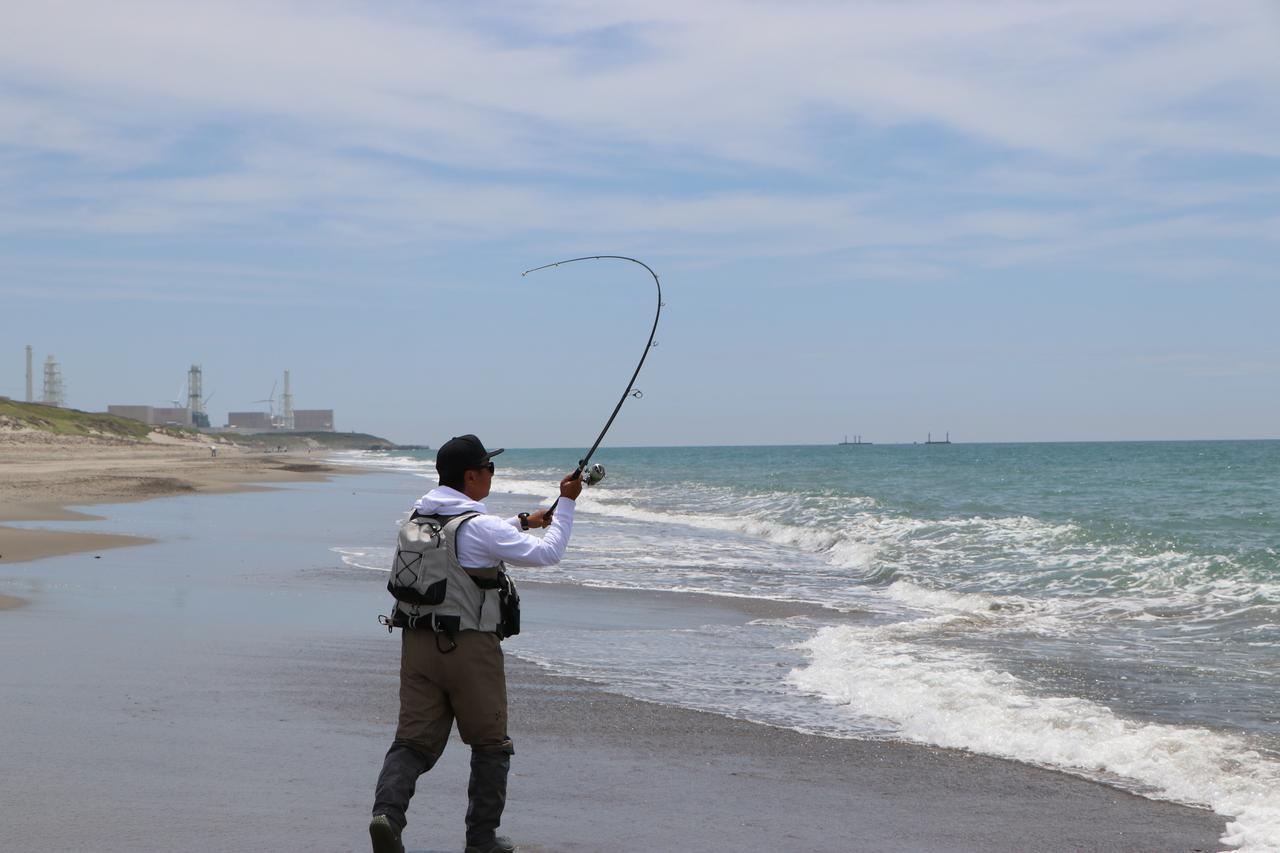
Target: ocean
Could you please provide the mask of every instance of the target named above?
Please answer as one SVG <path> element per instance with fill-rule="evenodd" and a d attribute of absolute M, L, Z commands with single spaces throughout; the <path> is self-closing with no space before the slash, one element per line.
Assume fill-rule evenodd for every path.
<path fill-rule="evenodd" d="M 560 673 L 593 679 L 624 695 L 835 737 L 886 738 L 963 749 L 1074 773 L 1150 797 L 1206 806 L 1229 818 L 1227 841 L 1250 850 L 1280 850 L 1280 441 L 1043 444 L 991 444 L 601 449 L 608 478 L 583 492 L 568 555 L 556 568 L 516 570 L 517 579 L 737 598 L 759 606 L 759 616 L 745 624 L 669 625 L 603 634 L 567 626 L 523 633 L 508 650 Z M 571 450 L 509 450 L 499 458 L 489 509 L 506 513 L 548 502 L 578 453 Z M 421 478 L 422 493 L 434 485 L 433 451 L 343 455 L 341 460 Z M 385 540 L 333 546 L 347 566 L 386 572 L 397 519 L 388 519 Z"/>

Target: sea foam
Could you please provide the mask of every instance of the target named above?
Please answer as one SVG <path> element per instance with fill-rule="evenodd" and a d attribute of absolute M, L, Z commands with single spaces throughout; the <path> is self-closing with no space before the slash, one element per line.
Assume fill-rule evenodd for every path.
<path fill-rule="evenodd" d="M 1090 699 L 1061 694 L 1005 671 L 975 647 L 1005 632 L 1091 641 L 1119 630 L 1146 643 L 1219 643 L 1227 636 L 1274 649 L 1280 639 L 1280 583 L 1266 559 L 1253 564 L 1237 553 L 1197 553 L 1174 544 L 1097 535 L 1078 523 L 1017 515 L 920 518 L 847 493 L 802 494 L 764 489 L 748 492 L 698 483 L 659 488 L 609 482 L 584 491 L 578 502 L 579 523 L 602 523 L 604 535 L 578 541 L 563 565 L 533 574 L 589 585 L 660 589 L 811 602 L 877 613 L 879 625 L 823 627 L 800 647 L 811 657 L 786 679 L 794 692 L 827 702 L 849 736 L 884 730 L 907 740 L 965 749 L 1070 771 L 1171 800 L 1207 805 L 1231 819 L 1224 841 L 1250 851 L 1280 850 L 1280 765 L 1275 754 L 1241 735 L 1190 725 L 1141 721 L 1108 709 L 1105 694 Z M 494 492 L 532 496 L 546 505 L 556 495 L 556 471 L 516 470 L 494 480 Z M 434 477 L 422 461 L 386 459 L 378 465 Z M 651 541 L 658 524 L 675 547 L 656 553 Z M 1223 651 L 1195 658 L 1201 667 L 1218 668 Z M 352 554 L 343 560 L 373 568 L 372 554 Z"/>
<path fill-rule="evenodd" d="M 1259 751 L 1243 736 L 1197 728 L 1136 721 L 1119 716 L 1101 704 L 1076 697 L 1043 695 L 1023 681 L 988 664 L 982 657 L 970 652 L 920 646 L 903 639 L 902 625 L 878 627 L 840 626 L 822 628 L 801 647 L 811 655 L 810 663 L 793 671 L 788 680 L 797 689 L 843 707 L 855 729 L 870 723 L 887 727 L 901 739 L 982 753 L 1069 771 L 1095 779 L 1122 783 L 1142 793 L 1179 802 L 1206 806 L 1231 819 L 1222 841 L 1248 851 L 1280 850 L 1280 761 Z"/>

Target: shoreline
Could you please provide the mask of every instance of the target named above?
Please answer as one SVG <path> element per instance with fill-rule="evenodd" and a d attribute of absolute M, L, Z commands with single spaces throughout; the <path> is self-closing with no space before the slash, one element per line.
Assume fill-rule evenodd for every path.
<path fill-rule="evenodd" d="M 384 575 L 340 564 L 314 536 L 304 518 L 346 504 L 345 525 L 384 533 L 388 508 L 403 503 L 396 491 L 370 483 L 369 500 L 352 501 L 335 485 L 285 492 L 263 488 L 245 501 L 207 501 L 205 524 L 181 540 L 165 538 L 129 557 L 106 554 L 100 563 L 69 559 L 25 575 L 56 575 L 59 606 L 17 609 L 0 621 L 0 644 L 15 667 L 14 701 L 0 705 L 0 727 L 22 733 L 7 758 L 15 771 L 0 779 L 0 790 L 15 818 L 0 830 L 0 849 L 93 849 L 111 853 L 148 848 L 140 828 L 166 823 L 166 846 L 193 852 L 262 849 L 365 850 L 372 786 L 395 727 L 399 641 L 372 621 L 387 600 Z M 598 850 L 829 849 L 931 853 L 1046 851 L 1220 851 L 1225 819 L 1206 810 L 1151 800 L 1062 772 L 966 752 L 899 742 L 832 738 L 621 695 L 603 683 L 555 673 L 522 658 L 517 636 L 507 657 L 512 736 L 517 744 L 503 829 L 531 853 Z M 653 613 L 673 622 L 736 621 L 770 615 L 778 603 L 531 581 L 525 589 L 529 638 L 549 629 L 604 631 L 653 627 Z M 421 783 L 406 838 L 411 853 L 437 853 L 460 848 L 469 752 L 454 734 L 439 764 Z M 162 502 L 130 512 L 180 523 L 191 510 L 179 502 Z M 39 818 L 52 791 L 66 804 L 54 825 Z M 251 550 L 225 533 L 250 529 Z M 180 574 L 169 571 L 177 558 L 191 561 Z"/>
<path fill-rule="evenodd" d="M 151 543 L 150 538 L 79 530 L 56 530 L 8 526 L 4 522 L 89 522 L 103 520 L 103 516 L 67 509 L 102 504 L 121 504 L 186 494 L 222 494 L 270 490 L 270 483 L 315 482 L 336 474 L 362 472 L 366 469 L 310 460 L 308 456 L 247 451 L 223 446 L 215 458 L 204 443 L 127 444 L 43 437 L 37 444 L 10 440 L 0 444 L 0 565 Z"/>
<path fill-rule="evenodd" d="M 1057 770 L 965 751 L 898 741 L 830 737 L 622 695 L 599 681 L 556 673 L 508 649 L 506 664 L 512 738 L 516 745 L 502 830 L 530 853 L 597 850 L 834 849 L 881 853 L 1019 853 L 1026 850 L 1167 853 L 1223 850 L 1224 818 L 1207 809 L 1147 798 Z M 279 683 L 297 713 L 299 701 L 327 727 L 363 726 L 373 746 L 350 775 L 351 825 L 338 831 L 352 849 L 361 849 L 365 812 L 381 757 L 393 734 L 397 711 L 398 638 L 381 638 L 312 647 L 303 658 L 283 656 L 269 679 Z M 409 853 L 442 853 L 461 832 L 470 751 L 454 731 L 437 765 L 422 779 L 410 809 L 405 841 Z M 341 694 L 318 690 L 328 672 L 343 683 Z M 629 599 L 631 591 L 610 591 L 603 594 Z"/>
<path fill-rule="evenodd" d="M 1150 799 L 1060 771 L 959 750 L 895 741 L 828 737 L 702 711 L 625 697 L 596 682 L 556 674 L 512 655 L 508 681 L 512 694 L 512 729 L 533 767 L 514 766 L 511 828 L 528 825 L 547 850 L 563 849 L 565 828 L 543 819 L 543 799 L 589 797 L 592 790 L 614 790 L 615 827 L 631 839 L 627 849 L 669 849 L 677 840 L 691 849 L 717 849 L 723 844 L 740 849 L 842 849 L 880 851 L 1019 853 L 1026 850 L 1163 851 L 1220 849 L 1225 820 L 1210 810 Z M 577 826 L 575 842 L 586 846 L 600 827 Z M 646 827 L 646 817 L 655 809 L 669 817 L 666 826 Z M 624 788 L 631 774 L 646 780 L 640 791 Z M 618 766 L 620 752 L 631 765 Z"/>
<path fill-rule="evenodd" d="M 984 851 L 1060 850 L 1117 851 L 1226 851 L 1238 849 L 1223 842 L 1229 818 L 1204 805 L 1145 795 L 1136 787 L 1063 768 L 969 750 L 892 737 L 862 737 L 808 730 L 753 717 L 633 695 L 603 680 L 560 671 L 519 648 L 519 636 L 506 651 L 513 731 L 523 728 L 517 706 L 523 688 L 555 693 L 557 703 L 584 702 L 591 710 L 585 717 L 562 719 L 535 703 L 534 737 L 544 737 L 549 732 L 579 748 L 594 730 L 616 749 L 644 741 L 650 759 L 657 748 L 647 740 L 660 740 L 671 727 L 698 733 L 691 741 L 669 749 L 670 762 L 703 755 L 710 766 L 718 762 L 710 743 L 722 737 L 734 745 L 729 754 L 785 764 L 802 757 L 812 782 L 830 776 L 830 783 L 875 787 L 884 800 L 877 805 L 908 823 L 930 813 L 917 843 L 907 844 L 871 834 L 855 837 L 857 850 Z M 529 611 L 526 621 L 532 631 L 566 620 L 580 628 L 597 627 L 580 616 L 587 611 L 607 611 L 616 628 L 653 624 L 655 614 L 690 623 L 747 621 L 805 615 L 833 622 L 859 623 L 866 615 L 853 611 L 834 611 L 814 603 L 650 589 L 580 585 L 556 580 L 523 579 L 520 583 Z M 981 815 L 999 814 L 1023 834 L 1009 839 Z M 885 814 L 856 814 L 856 826 L 884 824 Z M 615 705 L 620 718 L 612 723 L 598 720 L 600 709 Z M 1034 812 L 1041 821 L 1035 827 L 1020 826 L 1017 815 Z M 804 827 L 790 827 L 786 838 L 807 838 Z M 947 834 L 954 825 L 966 827 L 959 838 Z M 1097 825 L 1080 828 L 1081 814 Z M 739 819 L 749 822 L 751 811 L 743 809 Z M 635 624 L 616 616 L 626 610 Z M 814 834 L 809 843 L 820 844 L 823 838 Z M 588 701 L 583 692 L 601 694 Z M 806 802 L 813 792 L 797 796 Z"/>

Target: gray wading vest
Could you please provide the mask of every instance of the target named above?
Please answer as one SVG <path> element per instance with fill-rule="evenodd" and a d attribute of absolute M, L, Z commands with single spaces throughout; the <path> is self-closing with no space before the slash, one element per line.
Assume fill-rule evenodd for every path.
<path fill-rule="evenodd" d="M 502 562 L 487 568 L 469 569 L 462 567 L 457 557 L 456 542 L 458 532 L 463 524 L 480 513 L 470 512 L 451 517 L 419 516 L 410 518 L 400 528 L 388 589 L 396 600 L 390 623 L 394 627 L 431 629 L 448 633 L 464 630 L 494 632 L 505 638 L 519 632 L 519 596 Z"/>

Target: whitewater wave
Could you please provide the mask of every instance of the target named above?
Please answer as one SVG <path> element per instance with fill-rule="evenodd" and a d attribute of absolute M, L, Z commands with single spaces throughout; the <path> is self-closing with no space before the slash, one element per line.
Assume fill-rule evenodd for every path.
<path fill-rule="evenodd" d="M 338 554 L 342 562 L 350 567 L 374 571 L 389 572 L 395 549 L 391 547 L 365 546 L 367 547 L 334 547 L 329 550 Z"/>
<path fill-rule="evenodd" d="M 391 452 L 359 451 L 335 451 L 327 458 L 337 464 L 410 474 L 417 476 L 435 478 L 437 475 L 434 468 L 434 463 L 412 457 L 397 455 Z"/>
<path fill-rule="evenodd" d="M 884 594 L 886 605 L 946 609 L 949 597 L 982 594 L 998 597 L 1010 605 L 995 615 L 1021 618 L 1031 600 L 1045 621 L 1034 630 L 1071 632 L 1121 621 L 1147 626 L 1176 624 L 1179 631 L 1190 634 L 1209 626 L 1224 633 L 1266 637 L 1267 626 L 1280 622 L 1280 584 L 1274 560 L 1251 566 L 1238 555 L 1191 553 L 1174 548 L 1144 549 L 1135 543 L 1097 542 L 1078 523 L 1045 521 L 1026 516 L 925 519 L 882 511 L 872 498 L 841 493 L 800 494 L 775 490 L 746 493 L 696 482 L 657 490 L 606 485 L 585 489 L 578 501 L 579 512 L 608 518 L 723 532 L 816 556 L 827 569 L 808 563 L 785 583 L 785 593 L 772 583 L 745 591 L 824 605 L 833 603 L 830 578 L 856 582 L 857 588 L 835 593 L 836 606 L 865 607 L 867 592 Z M 548 504 L 558 493 L 554 471 L 519 469 L 494 481 L 494 492 L 532 496 Z M 343 455 L 340 461 L 435 477 L 430 461 L 381 453 L 355 452 Z M 745 569 L 747 561 L 726 561 L 708 576 L 708 591 Z M 660 571 L 654 584 L 668 589 L 673 578 Z M 906 584 L 931 595 L 902 596 Z M 672 506 L 672 491 L 684 498 Z"/>
<path fill-rule="evenodd" d="M 922 647 L 903 640 L 903 625 L 873 627 L 837 626 L 824 628 L 801 646 L 812 656 L 809 665 L 794 670 L 787 679 L 797 690 L 843 707 L 854 726 L 879 726 L 906 740 L 967 750 L 1069 771 L 1108 782 L 1121 782 L 1145 795 L 1209 807 L 1230 819 L 1223 841 L 1249 851 L 1272 851 L 1280 848 L 1280 763 L 1237 735 L 1184 726 L 1140 722 L 1122 718 L 1103 705 L 1082 698 L 1039 695 L 1028 683 L 993 667 L 975 653 Z"/>
<path fill-rule="evenodd" d="M 825 511 L 813 525 L 779 519 L 805 517 L 791 511 L 799 496 L 784 493 L 753 495 L 730 513 L 650 507 L 656 497 L 645 489 L 586 489 L 578 502 L 580 512 L 627 520 L 733 533 L 819 556 L 832 570 L 800 592 L 800 600 L 822 603 L 830 600 L 826 582 L 833 575 L 863 584 L 850 604 L 860 606 L 866 588 L 892 589 L 902 581 L 935 594 L 930 606 L 978 592 L 1008 601 L 1007 616 L 1029 601 L 1039 601 L 1038 611 L 1047 617 L 1071 614 L 1075 619 L 1053 621 L 1063 631 L 1077 630 L 1082 623 L 1104 624 L 1122 620 L 1180 619 L 1188 623 L 1241 619 L 1240 631 L 1280 619 L 1280 583 L 1272 570 L 1247 568 L 1235 555 L 1204 555 L 1169 549 L 1145 553 L 1136 547 L 1094 542 L 1078 524 L 1049 522 L 1026 516 L 924 519 L 859 508 L 832 522 Z M 553 482 L 507 478 L 494 489 L 550 500 L 557 493 Z"/>
<path fill-rule="evenodd" d="M 700 483 L 678 489 L 606 484 L 585 490 L 577 505 L 581 524 L 600 524 L 598 536 L 580 538 L 562 566 L 531 572 L 537 577 L 595 586 L 681 591 L 808 602 L 869 612 L 876 625 L 823 627 L 800 647 L 811 657 L 786 679 L 797 696 L 815 697 L 844 720 L 846 735 L 888 731 L 902 739 L 965 749 L 1066 770 L 1174 801 L 1207 805 L 1231 820 L 1224 842 L 1252 851 L 1280 849 L 1280 759 L 1248 738 L 1187 724 L 1139 722 L 1102 705 L 1118 703 L 1111 692 L 1087 698 L 1049 695 L 993 663 L 986 638 L 1008 632 L 1041 637 L 1132 643 L 1235 643 L 1252 648 L 1276 648 L 1280 639 L 1280 575 L 1274 555 L 1208 554 L 1133 537 L 1109 536 L 1076 523 L 1047 521 L 1023 515 L 921 518 L 885 509 L 869 498 L 833 493 L 809 495 L 763 490 L 747 493 Z M 531 496 L 546 504 L 557 494 L 555 472 L 518 470 L 494 480 L 494 492 Z M 352 566 L 385 570 L 392 549 L 351 549 L 342 558 Z M 1218 668 L 1237 677 L 1224 650 L 1194 657 L 1198 671 Z M 401 465 L 424 477 L 435 474 L 423 461 L 383 459 L 382 467 Z M 658 529 L 671 547 L 652 547 Z M 1265 666 L 1258 677 L 1275 678 Z"/>

